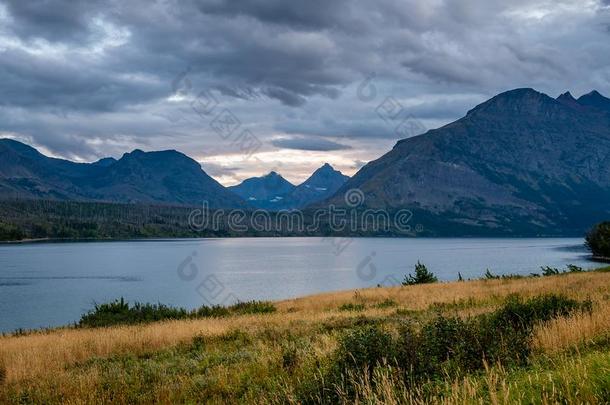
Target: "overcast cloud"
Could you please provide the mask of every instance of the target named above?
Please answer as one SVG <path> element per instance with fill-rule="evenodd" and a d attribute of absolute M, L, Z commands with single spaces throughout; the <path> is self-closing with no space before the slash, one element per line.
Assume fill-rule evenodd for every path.
<path fill-rule="evenodd" d="M 420 127 L 433 128 L 459 118 L 478 103 L 502 91 L 519 87 L 533 87 L 554 97 L 569 89 L 576 96 L 594 89 L 610 95 L 610 6 L 607 0 L 562 1 L 512 0 L 459 1 L 441 0 L 334 0 L 250 0 L 148 1 L 0 0 L 0 134 L 27 141 L 48 154 L 88 162 L 106 156 L 118 156 L 137 147 L 146 150 L 177 149 L 197 159 L 218 179 L 227 184 L 275 169 L 296 183 L 327 161 L 348 174 L 390 149 L 404 134 L 378 116 L 377 107 L 389 97 L 403 106 L 410 119 Z M 220 136 L 210 125 L 217 113 L 228 110 L 241 124 L 236 134 L 246 129 L 261 142 L 261 147 L 247 153 L 230 137 Z M 202 93 L 217 105 L 210 115 L 195 112 L 192 107 Z"/>

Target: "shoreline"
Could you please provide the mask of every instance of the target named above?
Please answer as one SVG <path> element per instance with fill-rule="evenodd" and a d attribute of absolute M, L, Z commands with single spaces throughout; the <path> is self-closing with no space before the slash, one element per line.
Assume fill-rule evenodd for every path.
<path fill-rule="evenodd" d="M 19 244 L 24 243 L 22 244 L 50 241 L 54 240 L 51 238 L 32 238 L 30 239 L 12 240 L 0 241 L 0 244 Z"/>
<path fill-rule="evenodd" d="M 383 238 L 394 239 L 499 239 L 571 239 L 582 238 L 582 235 L 532 235 L 528 236 L 502 235 L 489 236 L 485 235 L 476 236 L 471 235 L 443 236 L 428 236 L 390 235 L 345 235 L 340 234 L 336 235 L 283 235 L 279 236 L 267 235 L 263 235 L 255 236 L 251 235 L 239 236 L 211 236 L 189 237 L 170 237 L 156 236 L 152 237 L 116 238 L 112 237 L 106 238 L 32 238 L 16 240 L 0 240 L 0 246 L 4 244 L 53 243 L 104 242 L 154 241 L 163 241 L 198 240 L 203 239 L 207 240 L 224 239 L 257 239 L 264 238 L 271 239 L 294 238 L 324 238 L 379 239 Z M 604 262 L 610 262 L 610 258 L 599 257 L 599 261 Z"/>
<path fill-rule="evenodd" d="M 484 277 L 470 279 L 466 279 L 462 281 L 457 280 L 439 281 L 435 283 L 410 285 L 379 286 L 373 286 L 362 288 L 337 290 L 307 294 L 299 296 L 274 300 L 262 300 L 258 302 L 268 302 L 281 307 L 289 307 L 293 304 L 301 302 L 312 301 L 326 301 L 338 296 L 348 296 L 356 294 L 374 294 L 378 292 L 396 291 L 405 288 L 426 288 L 442 286 L 450 287 L 457 284 L 464 283 L 512 282 L 520 280 L 537 280 L 552 277 L 563 277 L 576 274 L 599 273 L 610 273 L 610 266 L 602 266 L 578 272 L 567 272 L 556 274 L 550 276 L 514 275 L 497 276 L 496 278 L 488 279 Z M 75 322 L 57 326 L 42 327 L 30 329 L 26 328 L 20 328 L 10 331 L 0 331 L 0 338 L 52 334 L 59 331 L 64 331 L 88 329 L 97 329 L 88 327 L 78 327 Z M 110 328 L 115 327 L 133 327 L 149 325 L 161 322 L 173 321 L 180 322 L 187 320 L 181 319 L 163 320 L 151 322 L 146 322 L 127 325 L 109 326 Z M 193 321 L 209 319 L 205 317 L 190 319 Z"/>

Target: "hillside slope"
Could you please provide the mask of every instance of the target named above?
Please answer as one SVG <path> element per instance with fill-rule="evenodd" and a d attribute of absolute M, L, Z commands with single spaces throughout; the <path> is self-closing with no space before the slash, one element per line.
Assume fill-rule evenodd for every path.
<path fill-rule="evenodd" d="M 206 200 L 211 207 L 241 207 L 245 205 L 241 199 L 230 192 L 203 171 L 199 163 L 177 151 L 145 152 L 138 150 L 125 154 L 118 160 L 107 158 L 91 164 L 77 163 L 45 156 L 29 146 L 10 139 L 0 139 L 0 197 L 5 198 L 47 199 L 133 203 L 145 203 L 187 205 L 200 205 Z"/>
<path fill-rule="evenodd" d="M 469 111 L 466 116 L 452 123 L 419 136 L 399 141 L 390 152 L 366 165 L 340 189 L 330 202 L 341 204 L 345 191 L 355 188 L 363 190 L 366 207 L 410 208 L 422 219 L 429 221 L 428 228 L 432 232 L 460 227 L 463 233 L 482 233 L 490 230 L 505 234 L 551 234 L 582 233 L 594 223 L 610 216 L 610 111 L 607 107 L 609 100 L 595 92 L 576 100 L 565 94 L 557 100 L 531 89 L 517 89 L 500 94 Z"/>

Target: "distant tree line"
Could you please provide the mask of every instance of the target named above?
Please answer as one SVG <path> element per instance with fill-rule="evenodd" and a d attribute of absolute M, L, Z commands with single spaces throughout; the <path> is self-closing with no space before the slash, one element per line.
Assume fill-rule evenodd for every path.
<path fill-rule="evenodd" d="M 188 225 L 188 216 L 191 209 L 186 207 L 155 206 L 103 203 L 51 201 L 41 200 L 5 200 L 0 202 L 0 240 L 7 241 L 14 240 L 52 238 L 79 239 L 134 238 L 159 237 L 188 237 L 201 236 L 199 232 L 192 231 Z M 221 230 L 212 235 L 206 234 L 202 236 L 223 236 Z"/>
<path fill-rule="evenodd" d="M 270 225 L 262 230 L 251 227 L 230 226 L 230 211 L 211 209 L 207 214 L 214 219 L 209 226 L 195 227 L 188 221 L 194 211 L 201 211 L 201 207 L 108 203 L 44 200 L 5 199 L 0 201 L 0 241 L 11 241 L 27 239 L 111 239 L 179 237 L 221 237 L 244 236 L 370 236 L 396 235 L 392 230 L 363 231 L 350 231 L 349 224 L 343 232 L 334 232 L 327 220 L 323 219 L 314 227 L 309 227 L 314 221 L 314 213 L 304 211 L 300 230 L 291 221 L 290 213 L 268 213 Z M 240 212 L 242 224 L 257 222 L 253 212 Z"/>
<path fill-rule="evenodd" d="M 192 213 L 201 207 L 65 201 L 45 200 L 6 199 L 0 201 L 0 241 L 11 241 L 27 239 L 116 239 L 166 237 L 222 237 L 245 236 L 426 236 L 471 235 L 471 230 L 455 226 L 452 220 L 435 216 L 431 213 L 414 209 L 413 229 L 417 229 L 415 224 L 424 223 L 423 231 L 412 232 L 393 229 L 360 229 L 348 221 L 343 231 L 338 231 L 332 227 L 327 218 L 317 218 L 315 211 L 303 211 L 299 229 L 292 221 L 290 214 L 269 213 L 270 225 L 263 230 L 247 227 L 228 226 L 231 220 L 229 211 L 210 210 L 209 215 L 215 219 L 210 227 L 193 227 L 189 220 Z M 586 237 L 587 245 L 597 258 L 610 258 L 610 221 L 595 226 Z M 241 219 L 242 223 L 252 223 L 257 221 L 256 212 L 246 212 Z M 495 233 L 483 233 L 478 236 L 493 236 L 501 232 L 496 229 Z M 416 272 L 411 282 L 420 281 Z"/>

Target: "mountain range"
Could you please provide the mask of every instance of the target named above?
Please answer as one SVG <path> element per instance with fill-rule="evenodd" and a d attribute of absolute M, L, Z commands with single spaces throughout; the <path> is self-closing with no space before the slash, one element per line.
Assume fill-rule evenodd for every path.
<path fill-rule="evenodd" d="M 249 179 L 236 186 L 225 188 L 204 172 L 199 163 L 176 151 L 146 152 L 138 150 L 125 154 L 119 159 L 107 158 L 88 164 L 46 157 L 30 146 L 8 139 L 0 139 L 0 197 L 178 205 L 199 205 L 204 201 L 217 208 L 262 208 L 274 210 L 289 208 L 312 208 L 345 204 L 344 195 L 351 189 L 359 189 L 364 197 L 360 208 L 411 209 L 414 223 L 421 223 L 430 235 L 572 235 L 581 234 L 596 222 L 610 218 L 610 100 L 595 90 L 575 99 L 568 91 L 555 99 L 528 87 L 504 92 L 471 109 L 465 116 L 445 126 L 398 142 L 391 151 L 366 165 L 350 179 L 326 164 L 319 168 L 302 184 L 295 186 L 274 171 L 263 177 Z"/>
<path fill-rule="evenodd" d="M 279 174 L 273 171 L 264 176 L 247 179 L 238 185 L 228 188 L 247 201 L 250 207 L 274 210 L 285 209 L 301 209 L 332 196 L 349 178 L 333 168 L 330 164 L 326 163 L 318 169 L 305 181 L 296 186 L 286 180 Z"/>
<path fill-rule="evenodd" d="M 247 179 L 238 186 L 226 188 L 204 172 L 200 164 L 182 153 L 173 150 L 154 152 L 145 152 L 138 150 L 125 154 L 119 159 L 105 158 L 93 163 L 77 163 L 66 160 L 47 157 L 30 146 L 11 139 L 0 139 L 0 197 L 7 198 L 67 200 L 178 205 L 201 205 L 204 200 L 213 208 L 251 208 L 284 209 L 300 208 L 331 196 L 348 178 L 327 164 L 318 169 L 311 177 L 299 186 L 295 186 L 273 171 L 264 177 Z"/>
<path fill-rule="evenodd" d="M 0 196 L 14 198 L 68 200 L 185 205 L 199 205 L 206 200 L 211 207 L 245 207 L 245 202 L 240 198 L 226 189 L 202 170 L 200 164 L 183 154 L 175 151 L 145 152 L 138 150 L 125 154 L 119 159 L 106 158 L 94 163 L 79 163 L 47 157 L 28 145 L 9 139 L 0 139 Z"/>
<path fill-rule="evenodd" d="M 414 212 L 413 221 L 427 223 L 438 231 L 452 229 L 458 234 L 476 234 L 494 232 L 504 234 L 580 234 L 597 221 L 610 218 L 610 100 L 595 91 L 576 99 L 568 92 L 555 99 L 532 89 L 525 88 L 504 92 L 470 110 L 464 117 L 443 127 L 398 142 L 390 152 L 366 165 L 339 190 L 337 194 L 325 203 L 343 204 L 343 195 L 347 190 L 357 188 L 366 196 L 363 206 L 392 209 L 409 208 Z"/>

